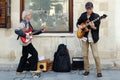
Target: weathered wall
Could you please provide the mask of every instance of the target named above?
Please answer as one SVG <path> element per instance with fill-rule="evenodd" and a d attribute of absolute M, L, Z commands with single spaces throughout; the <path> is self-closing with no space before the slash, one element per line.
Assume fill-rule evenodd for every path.
<path fill-rule="evenodd" d="M 96 12 L 100 14 L 101 15 L 104 13 L 108 14 L 108 18 L 102 21 L 101 25 L 100 34 L 99 47 L 99 52 L 103 65 L 105 64 L 107 67 L 106 63 L 107 64 L 112 67 L 113 65 L 114 67 L 116 62 L 118 65 L 118 60 L 120 57 L 119 52 L 120 54 L 120 44 L 119 39 L 120 41 L 119 28 L 119 19 L 118 15 L 120 14 L 120 11 L 118 11 L 120 7 L 119 3 L 120 1 L 118 0 L 80 0 L 74 0 L 74 33 L 67 36 L 65 38 L 57 36 L 47 36 L 47 34 L 42 34 L 42 36 L 37 36 L 33 39 L 33 43 L 39 54 L 39 56 L 44 56 L 47 58 L 53 59 L 54 52 L 56 51 L 58 44 L 63 43 L 67 44 L 68 48 L 69 48 L 71 57 L 76 56 L 82 56 L 81 41 L 77 38 L 76 37 L 76 30 L 77 30 L 76 26 L 76 22 L 82 12 L 85 11 L 84 6 L 84 4 L 88 1 L 92 1 L 94 4 L 94 12 Z M 7 65 L 8 64 L 17 64 L 21 55 L 21 44 L 20 46 L 19 41 L 16 40 L 17 36 L 17 35 L 14 34 L 14 30 L 18 23 L 19 23 L 20 9 L 20 0 L 12 0 L 11 10 L 11 14 L 12 28 L 10 29 L 0 29 L 0 33 L 1 37 L 0 42 L 1 45 L 0 50 L 0 61 L 1 65 L 3 64 Z M 92 56 L 89 57 L 91 58 L 91 64 L 93 63 Z M 90 56 L 91 55 L 91 50 L 90 52 Z"/>

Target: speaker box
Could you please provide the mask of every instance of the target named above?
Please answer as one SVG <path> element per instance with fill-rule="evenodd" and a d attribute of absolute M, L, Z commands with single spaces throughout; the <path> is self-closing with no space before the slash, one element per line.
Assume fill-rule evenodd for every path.
<path fill-rule="evenodd" d="M 37 69 L 38 71 L 42 71 L 46 72 L 47 70 L 47 63 L 44 63 L 38 62 Z"/>
<path fill-rule="evenodd" d="M 73 57 L 72 60 L 72 70 L 84 70 L 84 61 L 83 57 Z"/>
<path fill-rule="evenodd" d="M 46 60 L 42 60 L 38 62 L 38 66 L 37 69 L 42 71 L 46 71 L 45 72 L 49 70 L 52 70 L 52 61 L 51 63 L 50 59 L 44 59 Z M 42 66 L 43 64 L 44 68 L 42 70 Z M 40 67 L 40 65 L 41 65 L 41 66 Z"/>

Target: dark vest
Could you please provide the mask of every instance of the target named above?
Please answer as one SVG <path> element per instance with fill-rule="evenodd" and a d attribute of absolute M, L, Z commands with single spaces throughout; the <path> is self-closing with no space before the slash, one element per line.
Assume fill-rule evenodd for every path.
<path fill-rule="evenodd" d="M 91 29 L 91 32 L 94 43 L 96 43 L 99 39 L 99 32 L 100 20 L 99 20 L 95 22 L 94 21 L 95 27 L 98 29 L 95 30 L 91 28 L 90 27 L 91 26 L 87 26 L 90 28 L 88 29 Z M 87 12 L 86 12 L 82 13 L 82 14 L 78 20 L 77 25 L 79 25 L 84 22 L 88 20 L 87 16 Z M 92 13 L 89 19 L 91 21 L 99 17 L 99 15 L 95 13 Z M 88 32 L 86 32 L 84 36 L 85 37 L 89 38 L 88 37 Z"/>

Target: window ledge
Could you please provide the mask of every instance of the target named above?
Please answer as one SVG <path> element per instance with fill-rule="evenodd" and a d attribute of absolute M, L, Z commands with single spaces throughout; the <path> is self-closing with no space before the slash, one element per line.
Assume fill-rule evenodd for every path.
<path fill-rule="evenodd" d="M 71 33 L 43 33 L 39 35 L 35 35 L 35 36 L 46 37 L 75 37 L 75 34 Z"/>

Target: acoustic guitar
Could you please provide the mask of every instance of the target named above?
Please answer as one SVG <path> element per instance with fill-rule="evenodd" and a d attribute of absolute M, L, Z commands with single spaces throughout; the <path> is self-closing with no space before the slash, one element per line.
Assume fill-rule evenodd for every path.
<path fill-rule="evenodd" d="M 91 22 L 86 21 L 80 24 L 81 27 L 82 25 L 82 28 L 77 30 L 77 36 L 78 38 L 82 38 L 85 34 L 85 33 L 89 31 L 88 26 L 93 22 L 95 22 L 102 19 L 106 18 L 107 16 L 108 15 L 104 14 L 103 15 L 97 18 L 92 21 L 89 21 Z"/>

